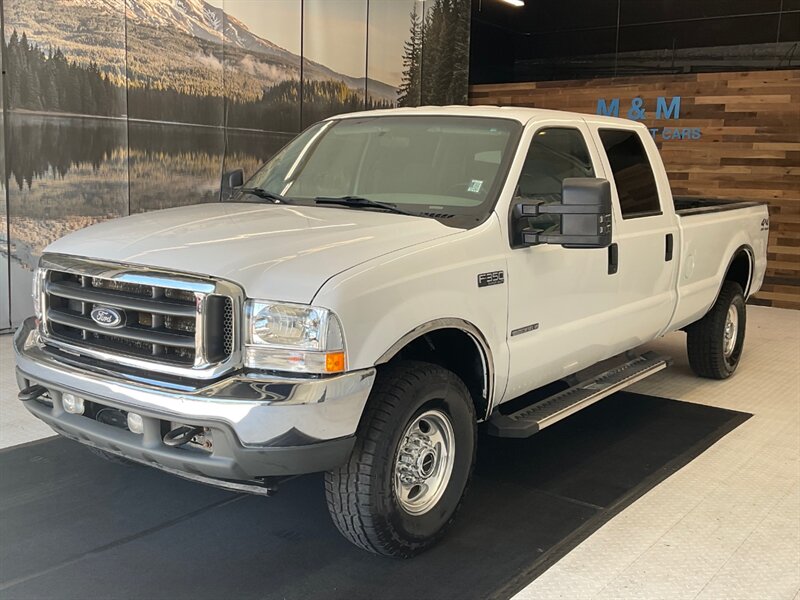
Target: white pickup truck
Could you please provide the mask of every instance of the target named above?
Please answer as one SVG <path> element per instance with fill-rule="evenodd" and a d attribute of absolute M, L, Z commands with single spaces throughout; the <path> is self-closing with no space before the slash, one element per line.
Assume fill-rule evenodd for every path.
<path fill-rule="evenodd" d="M 432 545 L 452 521 L 472 473 L 479 422 L 493 435 L 524 437 L 668 365 L 668 358 L 630 351 L 672 330 L 686 330 L 690 364 L 699 376 L 722 379 L 732 375 L 740 361 L 745 333 L 745 300 L 760 288 L 765 272 L 769 212 L 762 204 L 673 197 L 657 148 L 645 126 L 626 120 L 534 109 L 485 107 L 429 107 L 341 115 L 319 123 L 299 135 L 243 185 L 241 171 L 225 174 L 233 196 L 227 201 L 136 215 L 86 228 L 53 243 L 41 258 L 34 280 L 35 316 L 26 321 L 14 337 L 21 401 L 59 434 L 83 443 L 106 458 L 143 464 L 232 490 L 268 494 L 286 477 L 324 470 L 328 506 L 337 529 L 359 548 L 386 555 L 409 557 Z"/>

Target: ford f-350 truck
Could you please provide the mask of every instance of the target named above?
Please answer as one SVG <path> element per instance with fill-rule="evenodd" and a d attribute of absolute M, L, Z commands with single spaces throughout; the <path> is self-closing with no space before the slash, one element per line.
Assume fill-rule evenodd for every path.
<path fill-rule="evenodd" d="M 376 553 L 407 558 L 434 544 L 452 521 L 474 468 L 478 423 L 497 436 L 525 437 L 667 366 L 668 358 L 634 349 L 670 331 L 686 330 L 689 362 L 699 376 L 721 379 L 733 374 L 742 356 L 747 298 L 758 290 L 764 278 L 769 220 L 765 205 L 673 196 L 655 143 L 644 126 L 627 120 L 534 109 L 486 107 L 428 107 L 339 115 L 304 130 L 242 186 L 242 172 L 225 174 L 233 196 L 225 202 L 171 209 L 109 221 L 66 236 L 46 248 L 34 276 L 35 314 L 15 334 L 20 401 L 58 433 L 85 444 L 105 458 L 148 465 L 186 478 L 244 492 L 269 494 L 284 477 L 323 471 L 328 505 L 335 525 L 353 544 Z"/>

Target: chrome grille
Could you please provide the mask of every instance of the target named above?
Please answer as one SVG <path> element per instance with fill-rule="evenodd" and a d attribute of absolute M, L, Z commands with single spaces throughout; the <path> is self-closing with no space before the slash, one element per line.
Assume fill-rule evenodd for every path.
<path fill-rule="evenodd" d="M 110 280 L 102 279 L 94 277 L 96 278 L 91 278 L 91 286 L 98 288 L 130 293 L 141 296 L 149 297 L 152 293 L 152 287 L 139 284 Z"/>
<path fill-rule="evenodd" d="M 131 355 L 149 358 L 158 357 L 193 367 L 196 355 L 196 342 L 195 337 L 197 313 L 195 302 L 167 300 L 164 288 L 115 282 L 73 273 L 52 270 L 47 273 L 45 288 L 47 295 L 47 318 L 54 336 L 73 342 Z M 91 316 L 92 311 L 98 308 L 112 309 L 125 317 L 122 326 L 112 328 L 98 323 Z"/>
<path fill-rule="evenodd" d="M 117 265 L 64 257 L 46 257 L 42 259 L 43 277 L 43 332 L 45 339 L 66 350 L 90 357 L 173 374 L 210 378 L 234 366 L 237 359 L 237 307 L 241 306 L 241 291 L 231 284 L 143 269 L 139 271 Z M 91 312 L 112 314 L 115 322 L 119 316 L 120 323 L 105 323 Z"/>
<path fill-rule="evenodd" d="M 227 298 L 225 302 L 224 309 L 223 341 L 223 352 L 229 354 L 233 352 L 234 336 L 234 322 L 233 303 L 231 299 Z"/>

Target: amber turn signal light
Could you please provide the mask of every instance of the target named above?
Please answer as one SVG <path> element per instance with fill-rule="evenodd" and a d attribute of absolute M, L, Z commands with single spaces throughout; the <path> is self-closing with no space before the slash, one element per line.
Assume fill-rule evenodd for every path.
<path fill-rule="evenodd" d="M 326 367 L 326 372 L 331 373 L 341 372 L 345 370 L 345 353 L 341 350 L 336 352 L 331 352 L 326 354 L 326 359 L 325 363 Z"/>

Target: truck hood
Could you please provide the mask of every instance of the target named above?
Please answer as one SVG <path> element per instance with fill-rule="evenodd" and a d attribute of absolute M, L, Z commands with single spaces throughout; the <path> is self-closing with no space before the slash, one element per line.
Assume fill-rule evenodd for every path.
<path fill-rule="evenodd" d="M 461 231 L 444 225 L 433 219 L 380 212 L 338 208 L 242 203 L 213 203 L 158 211 L 107 221 L 73 233 L 52 243 L 45 251 L 225 278 L 242 285 L 249 297 L 304 303 L 309 303 L 326 280 L 343 271 L 373 258 Z"/>

